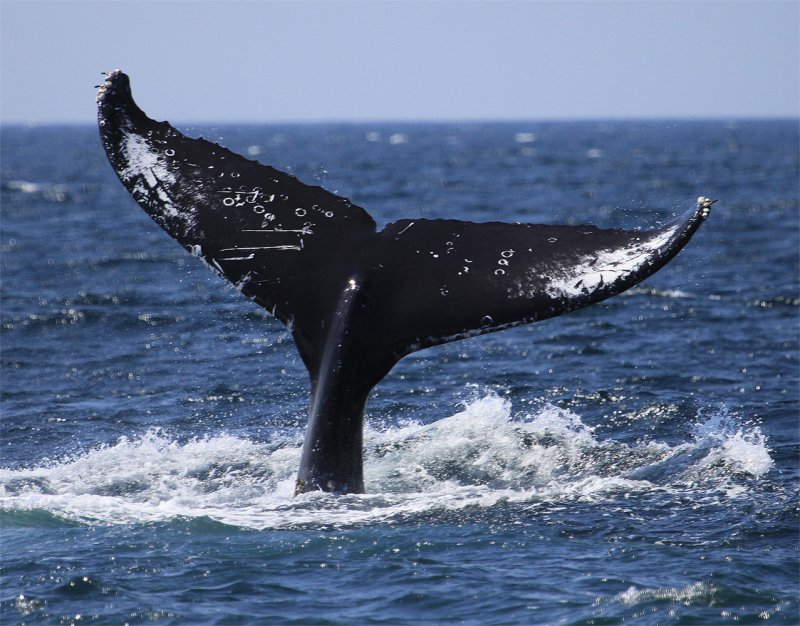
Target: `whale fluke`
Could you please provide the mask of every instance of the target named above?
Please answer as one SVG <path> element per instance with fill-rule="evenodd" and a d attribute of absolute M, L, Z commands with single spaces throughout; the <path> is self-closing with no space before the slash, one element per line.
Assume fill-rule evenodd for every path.
<path fill-rule="evenodd" d="M 317 186 L 307 186 L 292 176 L 243 157 L 207 140 L 187 138 L 167 123 L 150 120 L 133 101 L 128 77 L 118 70 L 108 74 L 97 96 L 100 134 L 105 151 L 120 180 L 145 211 L 180 244 L 289 327 L 311 379 L 312 397 L 296 492 L 320 490 L 344 493 L 363 492 L 362 449 L 363 410 L 369 392 L 403 356 L 422 348 L 549 318 L 604 300 L 635 285 L 667 263 L 685 245 L 709 213 L 711 200 L 700 197 L 696 207 L 664 226 L 650 231 L 603 229 L 592 226 L 566 226 L 418 219 L 399 220 L 378 231 L 374 219 L 362 208 Z"/>

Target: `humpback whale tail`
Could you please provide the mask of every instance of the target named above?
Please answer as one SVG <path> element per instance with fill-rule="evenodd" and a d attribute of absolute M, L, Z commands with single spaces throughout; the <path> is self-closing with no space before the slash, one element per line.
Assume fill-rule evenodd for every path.
<path fill-rule="evenodd" d="M 292 176 L 243 157 L 207 140 L 187 138 L 167 123 L 150 120 L 132 99 L 128 77 L 118 70 L 108 74 L 97 96 L 100 134 L 105 151 L 120 180 L 145 211 L 180 244 L 289 327 L 311 379 L 311 405 L 296 492 L 320 489 L 337 492 L 363 492 L 362 445 L 363 410 L 369 392 L 403 356 L 423 348 L 548 318 L 601 301 L 631 287 L 662 267 L 684 246 L 708 214 L 713 201 L 700 197 L 696 207 L 660 228 L 648 232 L 590 227 L 415 219 L 397 221 L 378 231 L 374 219 L 362 208 L 317 186 L 307 186 Z"/>

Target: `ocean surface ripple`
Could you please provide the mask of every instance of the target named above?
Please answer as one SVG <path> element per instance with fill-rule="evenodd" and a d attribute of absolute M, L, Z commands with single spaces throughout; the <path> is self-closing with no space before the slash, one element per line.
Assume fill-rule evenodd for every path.
<path fill-rule="evenodd" d="M 107 164 L 93 127 L 2 127 L 0 254 L 2 410 L 0 623 L 7 624 L 443 624 L 796 624 L 800 622 L 798 536 L 800 259 L 798 128 L 796 121 L 664 122 L 630 122 L 261 126 L 187 129 L 346 196 L 367 209 L 381 226 L 404 216 L 638 227 L 662 224 L 704 195 L 719 199 L 709 220 L 675 260 L 643 284 L 605 303 L 545 322 L 421 351 L 404 359 L 374 391 L 367 408 L 364 495 L 292 494 L 306 417 L 308 379 L 287 330 L 180 249 L 130 199 Z"/>

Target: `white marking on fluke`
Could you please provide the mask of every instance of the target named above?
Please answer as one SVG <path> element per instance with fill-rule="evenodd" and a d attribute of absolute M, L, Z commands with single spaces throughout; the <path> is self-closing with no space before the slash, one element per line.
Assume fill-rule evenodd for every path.
<path fill-rule="evenodd" d="M 402 230 L 396 235 L 398 236 L 402 234 L 412 227 L 412 226 L 416 223 L 412 221 Z"/>
<path fill-rule="evenodd" d="M 600 251 L 596 254 L 585 256 L 576 263 L 568 266 L 551 266 L 546 269 L 550 279 L 545 291 L 553 299 L 572 298 L 589 294 L 614 283 L 636 272 L 646 263 L 650 261 L 655 253 L 672 239 L 682 225 L 678 224 L 671 229 L 664 232 L 655 237 L 618 249 Z M 520 295 L 529 295 L 530 288 L 523 284 L 519 286 Z M 537 278 L 541 275 L 537 272 Z"/>
<path fill-rule="evenodd" d="M 118 172 L 124 182 L 132 183 L 134 192 L 149 199 L 154 192 L 157 196 L 159 201 L 158 214 L 163 217 L 182 220 L 187 229 L 191 229 L 195 224 L 193 212 L 178 208 L 173 201 L 168 192 L 169 187 L 176 186 L 176 176 L 168 168 L 164 160 L 147 140 L 143 137 L 134 133 L 128 133 L 125 138 L 121 148 L 127 165 Z"/>

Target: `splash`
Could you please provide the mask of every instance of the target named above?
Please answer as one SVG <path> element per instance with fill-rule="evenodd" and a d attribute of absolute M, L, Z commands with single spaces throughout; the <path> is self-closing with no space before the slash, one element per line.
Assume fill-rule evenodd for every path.
<path fill-rule="evenodd" d="M 773 466 L 765 440 L 757 426 L 739 424 L 726 414 L 715 414 L 696 424 L 692 440 L 675 445 L 654 441 L 623 443 L 610 439 L 603 440 L 574 413 L 548 404 L 529 414 L 514 415 L 509 401 L 490 394 L 466 404 L 460 412 L 428 425 L 410 421 L 383 428 L 365 428 L 365 472 L 368 494 L 339 496 L 314 492 L 293 498 L 294 482 L 300 455 L 299 432 L 265 443 L 225 434 L 179 442 L 159 429 L 70 457 L 24 469 L 0 469 L 0 508 L 8 510 L 43 510 L 65 519 L 104 524 L 146 523 L 181 518 L 207 518 L 243 528 L 337 527 L 388 522 L 424 513 L 512 503 L 583 501 L 606 501 L 655 490 L 712 490 L 737 497 L 747 490 L 748 480 L 762 476 Z"/>
<path fill-rule="evenodd" d="M 719 411 L 695 425 L 695 444 L 700 447 L 708 446 L 708 454 L 697 463 L 696 471 L 707 473 L 712 470 L 721 475 L 743 474 L 758 478 L 766 474 L 774 463 L 770 456 L 766 438 L 758 425 L 752 424 L 741 425 L 726 411 Z"/>

